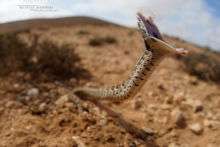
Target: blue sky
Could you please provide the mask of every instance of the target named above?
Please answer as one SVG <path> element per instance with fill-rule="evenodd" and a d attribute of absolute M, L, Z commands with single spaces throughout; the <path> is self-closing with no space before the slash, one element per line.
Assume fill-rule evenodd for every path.
<path fill-rule="evenodd" d="M 204 0 L 205 4 L 206 3 L 208 11 L 216 17 L 219 18 L 220 16 L 220 0 Z"/>
<path fill-rule="evenodd" d="M 136 0 L 138 1 L 132 0 L 67 0 L 63 1 L 59 0 L 1 0 L 0 5 L 0 23 L 18 20 L 33 18 L 41 18 L 43 17 L 48 18 L 52 17 L 75 16 L 81 15 L 96 17 L 116 23 L 127 26 L 132 27 L 137 27 L 136 12 L 141 11 L 145 16 L 155 13 L 155 22 L 158 26 L 162 33 L 174 36 L 179 37 L 190 42 L 204 46 L 208 46 L 216 50 L 220 51 L 220 0 Z M 43 9 L 43 11 L 33 11 L 29 8 L 22 8 L 17 5 L 34 5 L 51 6 L 54 8 L 48 9 Z"/>

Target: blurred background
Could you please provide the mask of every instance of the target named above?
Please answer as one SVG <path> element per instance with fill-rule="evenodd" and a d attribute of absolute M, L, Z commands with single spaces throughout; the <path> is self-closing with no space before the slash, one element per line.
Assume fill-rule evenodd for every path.
<path fill-rule="evenodd" d="M 114 0 L 67 0 L 64 2 L 57 0 L 10 0 L 12 1 L 5 0 L 1 0 L 0 11 L 0 23 L 19 20 L 34 18 L 53 18 L 71 16 L 89 16 L 98 18 L 102 19 L 122 25 L 132 27 L 136 27 L 136 12 L 139 11 L 143 12 L 143 14 L 147 16 L 153 13 L 155 14 L 155 20 L 159 27 L 162 33 L 169 35 L 175 36 L 190 42 L 195 43 L 199 45 L 209 47 L 216 51 L 220 51 L 220 4 L 219 0 L 189 0 L 185 1 L 179 0 L 140 0 L 136 1 L 130 0 L 120 0 L 122 1 Z M 37 6 L 42 8 L 32 8 Z"/>

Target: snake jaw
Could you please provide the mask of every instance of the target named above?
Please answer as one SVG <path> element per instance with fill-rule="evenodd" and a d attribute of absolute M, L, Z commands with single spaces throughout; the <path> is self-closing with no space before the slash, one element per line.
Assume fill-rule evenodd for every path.
<path fill-rule="evenodd" d="M 146 40 L 147 39 L 149 35 L 146 29 L 144 24 L 142 23 L 144 22 L 140 19 L 141 18 L 137 16 L 138 22 L 138 26 L 141 32 L 143 39 Z"/>
<path fill-rule="evenodd" d="M 156 41 L 155 45 L 159 47 L 162 47 L 167 50 L 173 53 L 185 56 L 188 52 L 188 51 L 183 48 L 177 48 L 164 41 L 161 34 L 160 33 L 158 27 L 154 24 L 153 20 L 153 16 L 148 16 L 150 17 L 146 18 L 139 12 L 137 12 L 138 26 L 141 32 L 142 36 L 145 41 L 145 42 L 151 38 Z"/>

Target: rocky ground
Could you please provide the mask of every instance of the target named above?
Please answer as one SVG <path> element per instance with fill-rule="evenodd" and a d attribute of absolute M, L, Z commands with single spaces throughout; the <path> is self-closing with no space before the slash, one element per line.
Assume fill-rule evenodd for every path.
<path fill-rule="evenodd" d="M 87 101 L 83 102 L 83 112 L 79 113 L 74 103 L 68 101 L 66 95 L 70 90 L 70 88 L 82 86 L 89 87 L 105 87 L 121 83 L 128 77 L 130 72 L 135 64 L 144 46 L 139 30 L 112 25 L 74 25 L 76 26 L 58 27 L 35 28 L 28 32 L 21 33 L 21 36 L 28 41 L 30 35 L 36 34 L 40 36 L 40 40 L 50 40 L 60 45 L 66 43 L 73 47 L 81 59 L 78 65 L 84 68 L 87 74 L 83 78 L 73 77 L 67 81 L 53 80 L 39 80 L 39 78 L 33 78 L 30 73 L 22 71 L 12 72 L 6 76 L 0 78 L 0 146 L 3 147 L 45 146 L 61 146 L 65 147 L 69 146 L 80 147 L 86 146 L 91 147 L 99 146 L 114 147 L 137 147 L 151 146 L 174 147 L 220 147 L 220 98 L 219 85 L 211 82 L 205 82 L 181 70 L 182 66 L 179 60 L 171 56 L 165 59 L 156 70 L 146 84 L 136 96 L 128 100 L 117 102 L 107 101 L 103 103 L 116 112 L 121 114 L 119 120 L 111 117 L 104 111 L 91 102 Z M 186 48 L 190 50 L 200 50 L 196 46 L 168 37 L 164 39 L 176 46 Z M 137 126 L 137 131 L 140 130 L 149 134 L 147 138 L 143 136 L 136 137 L 135 134 L 128 133 L 126 123 L 129 123 L 131 128 Z M 107 37 L 114 41 L 103 41 L 100 43 L 91 43 L 91 40 L 102 40 Z"/>

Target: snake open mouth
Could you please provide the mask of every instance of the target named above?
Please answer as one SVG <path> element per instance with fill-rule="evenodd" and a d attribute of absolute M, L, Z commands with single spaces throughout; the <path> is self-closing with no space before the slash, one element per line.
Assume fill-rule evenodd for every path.
<path fill-rule="evenodd" d="M 163 47 L 168 50 L 174 53 L 182 55 L 185 55 L 189 52 L 183 48 L 177 48 L 171 45 L 164 41 L 161 34 L 160 33 L 158 27 L 154 24 L 152 15 L 151 17 L 150 15 L 148 18 L 146 18 L 139 12 L 137 12 L 138 24 L 140 30 L 142 34 L 143 39 L 146 41 L 150 38 L 153 38 L 157 43 L 158 47 Z"/>

